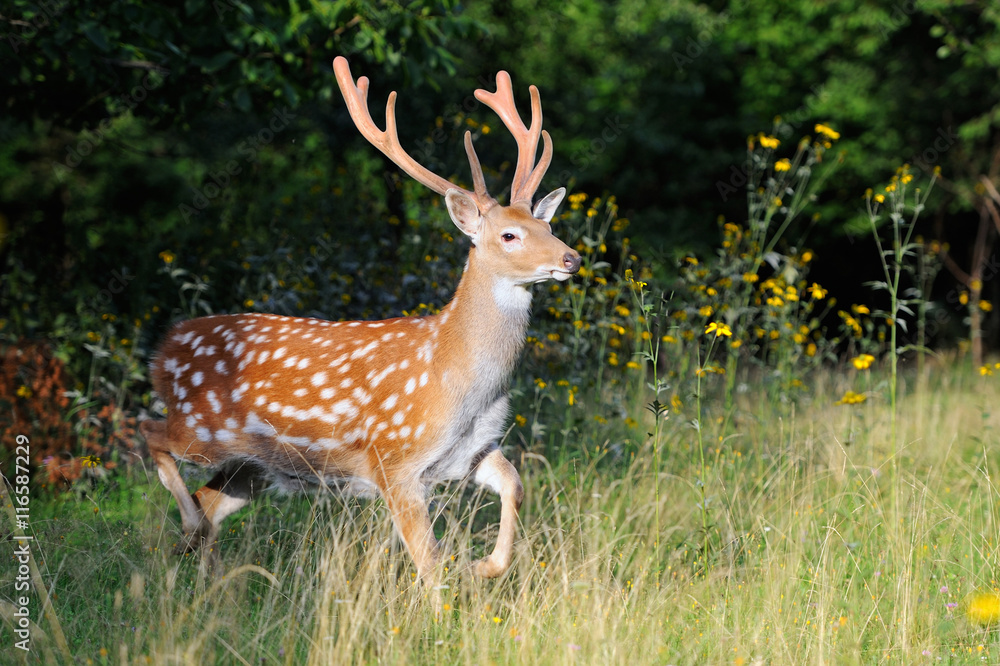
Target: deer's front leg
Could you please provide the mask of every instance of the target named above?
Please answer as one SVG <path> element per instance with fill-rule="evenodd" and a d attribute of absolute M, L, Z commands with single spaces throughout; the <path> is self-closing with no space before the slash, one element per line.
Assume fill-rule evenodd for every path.
<path fill-rule="evenodd" d="M 473 480 L 499 494 L 501 499 L 501 515 L 499 533 L 494 550 L 490 555 L 474 563 L 473 570 L 476 575 L 491 578 L 501 575 L 511 564 L 513 543 L 516 534 L 519 510 L 524 494 L 523 486 L 517 471 L 514 467 L 502 454 L 499 449 L 494 449 L 485 457 L 475 469 Z"/>
<path fill-rule="evenodd" d="M 420 578 L 425 582 L 429 582 L 438 559 L 437 545 L 428 511 L 424 488 L 417 486 L 388 484 L 380 490 L 392 516 L 394 523 L 408 550 L 415 564 Z"/>

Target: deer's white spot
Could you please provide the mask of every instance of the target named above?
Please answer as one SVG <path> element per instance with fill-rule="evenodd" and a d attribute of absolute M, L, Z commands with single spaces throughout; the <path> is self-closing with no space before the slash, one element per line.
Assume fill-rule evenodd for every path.
<path fill-rule="evenodd" d="M 262 364 L 268 360 L 271 351 L 267 350 L 262 351 L 258 357 L 258 364 Z"/>
<path fill-rule="evenodd" d="M 409 359 L 404 359 L 400 364 L 400 369 L 406 369 L 408 368 L 410 364 Z"/>
<path fill-rule="evenodd" d="M 387 410 L 391 409 L 396 405 L 398 398 L 397 394 L 392 394 L 383 402 L 382 407 L 383 410 Z"/>
<path fill-rule="evenodd" d="M 254 402 L 255 406 L 263 406 L 266 401 L 267 403 L 267 399 L 266 396 L 262 395 L 258 395 L 255 400 Z"/>
<path fill-rule="evenodd" d="M 238 428 L 238 423 L 236 419 L 232 418 L 226 418 L 225 424 L 227 429 L 234 430 Z"/>
<path fill-rule="evenodd" d="M 400 428 L 399 433 L 400 437 L 406 438 L 409 437 L 409 436 L 411 432 L 411 428 L 408 426 L 402 426 L 404 427 Z"/>
<path fill-rule="evenodd" d="M 217 373 L 223 375 L 227 375 L 228 373 L 227 366 L 223 360 L 218 360 L 215 365 L 214 368 Z"/>
<path fill-rule="evenodd" d="M 397 411 L 394 415 L 392 419 L 393 424 L 398 426 L 402 424 L 404 420 L 405 416 L 403 411 Z"/>
<path fill-rule="evenodd" d="M 191 381 L 192 385 L 196 387 L 201 385 L 203 382 L 204 376 L 201 371 L 196 371 L 192 376 Z"/>
<path fill-rule="evenodd" d="M 318 387 L 323 386 L 327 384 L 327 375 L 325 371 L 320 371 L 313 374 L 310 380 L 313 386 Z"/>
<path fill-rule="evenodd" d="M 352 418 L 356 417 L 358 413 L 358 409 L 351 400 L 341 400 L 333 405 L 331 409 L 332 413 L 335 415 L 347 416 Z"/>
<path fill-rule="evenodd" d="M 306 368 L 310 363 L 310 358 L 305 357 L 300 360 L 296 366 L 298 370 L 302 370 Z"/>
<path fill-rule="evenodd" d="M 371 400 L 371 395 L 359 387 L 354 389 L 352 394 L 359 403 L 363 405 L 367 405 Z"/>
<path fill-rule="evenodd" d="M 302 388 L 294 390 L 294 395 L 297 397 L 303 397 L 307 394 L 307 390 L 303 388 Z"/>
<path fill-rule="evenodd" d="M 285 355 L 287 351 L 287 347 L 281 347 L 274 352 L 273 356 L 274 360 L 278 360 Z"/>
<path fill-rule="evenodd" d="M 187 395 L 187 389 L 175 381 L 173 384 L 174 393 L 179 400 L 183 400 Z"/>
<path fill-rule="evenodd" d="M 164 359 L 163 368 L 166 372 L 175 373 L 177 369 L 178 365 L 177 359 L 173 358 Z"/>
<path fill-rule="evenodd" d="M 240 341 L 234 348 L 232 354 L 234 358 L 238 358 L 242 355 L 244 351 L 246 346 L 244 342 Z"/>
<path fill-rule="evenodd" d="M 342 374 L 347 372 L 351 369 L 351 365 L 352 364 L 348 363 L 342 366 L 338 369 L 338 373 Z"/>
<path fill-rule="evenodd" d="M 371 379 L 371 385 L 373 388 L 378 386 L 385 378 L 387 375 L 396 370 L 396 364 L 392 363 L 377 374 Z"/>
<path fill-rule="evenodd" d="M 357 349 L 351 354 L 351 359 L 355 359 L 368 356 L 371 351 L 375 349 L 378 345 L 378 341 L 372 341 L 365 346 Z"/>
<path fill-rule="evenodd" d="M 246 420 L 246 424 L 243 429 L 243 432 L 248 434 L 273 435 L 277 431 L 269 424 L 260 420 L 254 412 L 248 412 Z"/>
<path fill-rule="evenodd" d="M 186 419 L 185 423 L 188 428 L 192 428 L 196 426 L 197 420 L 194 415 L 188 415 Z"/>
<path fill-rule="evenodd" d="M 201 426 L 195 429 L 195 433 L 198 439 L 203 442 L 207 443 L 211 441 L 211 432 L 207 427 Z"/>
<path fill-rule="evenodd" d="M 222 407 L 221 401 L 219 401 L 214 391 L 210 390 L 206 393 L 206 398 L 212 407 L 213 411 L 216 413 L 221 413 Z"/>
<path fill-rule="evenodd" d="M 183 413 L 188 414 L 192 412 L 193 406 L 191 402 L 184 402 L 179 405 L 180 409 Z"/>
<path fill-rule="evenodd" d="M 268 411 L 272 412 L 278 412 L 282 407 L 283 406 L 279 403 L 275 402 L 271 402 L 268 406 Z"/>
<path fill-rule="evenodd" d="M 227 443 L 235 440 L 235 436 L 231 431 L 224 429 L 215 431 L 215 439 L 218 441 Z"/>
<path fill-rule="evenodd" d="M 420 375 L 419 382 L 419 386 L 421 387 L 425 386 L 428 382 L 428 380 L 429 376 L 427 372 L 425 372 Z"/>
<path fill-rule="evenodd" d="M 328 400 L 332 398 L 335 394 L 334 389 L 330 388 L 325 388 L 321 390 L 320 395 L 321 399 Z"/>
<path fill-rule="evenodd" d="M 283 364 L 285 368 L 289 368 L 293 366 L 294 366 L 298 359 L 296 356 L 292 356 L 285 360 L 284 364 Z"/>
<path fill-rule="evenodd" d="M 406 381 L 405 387 L 405 394 L 412 394 L 416 387 L 416 378 L 411 378 Z"/>
<path fill-rule="evenodd" d="M 353 380 L 349 377 L 343 380 L 340 385 L 341 388 L 348 388 L 353 384 Z"/>
<path fill-rule="evenodd" d="M 417 426 L 417 427 L 414 434 L 416 438 L 420 438 L 423 433 L 425 429 L 426 425 L 422 423 Z"/>

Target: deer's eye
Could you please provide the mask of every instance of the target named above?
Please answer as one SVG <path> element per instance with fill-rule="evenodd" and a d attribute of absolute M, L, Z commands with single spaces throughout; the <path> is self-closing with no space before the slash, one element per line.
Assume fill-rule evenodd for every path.
<path fill-rule="evenodd" d="M 501 237 L 503 241 L 508 242 L 510 242 L 516 239 L 516 236 L 512 233 L 507 232 L 509 233 L 504 233 Z"/>

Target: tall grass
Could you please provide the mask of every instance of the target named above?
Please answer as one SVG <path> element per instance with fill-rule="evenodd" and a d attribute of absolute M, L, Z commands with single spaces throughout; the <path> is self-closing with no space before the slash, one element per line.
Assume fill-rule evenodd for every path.
<path fill-rule="evenodd" d="M 890 502 L 891 416 L 887 405 L 873 399 L 858 405 L 834 405 L 844 380 L 833 372 L 817 376 L 813 401 L 777 418 L 768 404 L 744 393 L 735 435 L 718 442 L 722 424 L 705 420 L 706 460 L 704 477 L 694 431 L 675 420 L 662 421 L 663 469 L 651 467 L 651 440 L 631 459 L 599 439 L 578 441 L 579 455 L 555 463 L 536 453 L 517 459 L 527 490 L 513 567 L 495 582 L 475 579 L 464 569 L 495 537 L 495 497 L 445 486 L 432 504 L 447 557 L 441 585 L 433 590 L 419 584 L 381 503 L 332 498 L 268 498 L 233 517 L 219 547 L 227 574 L 219 581 L 202 570 L 198 558 L 168 554 L 179 533 L 178 514 L 153 473 L 119 488 L 101 488 L 91 498 L 35 507 L 36 530 L 45 533 L 41 567 L 76 659 L 96 663 L 286 663 L 749 664 L 892 663 L 996 661 L 1000 653 L 996 632 L 966 620 L 963 605 L 971 591 L 997 588 L 998 508 L 996 443 L 998 385 L 992 376 L 935 375 L 930 391 L 905 395 L 899 404 L 901 502 Z M 696 479 L 703 479 L 720 547 L 706 555 Z M 654 532 L 657 511 L 663 530 Z"/>

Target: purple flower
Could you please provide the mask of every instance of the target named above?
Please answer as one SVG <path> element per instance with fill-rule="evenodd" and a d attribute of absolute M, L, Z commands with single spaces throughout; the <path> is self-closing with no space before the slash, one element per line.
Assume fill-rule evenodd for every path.
<path fill-rule="evenodd" d="M 581 646 L 571 643 L 568 646 L 570 650 L 578 651 L 581 650 Z"/>
<path fill-rule="evenodd" d="M 931 656 L 932 654 L 930 650 L 926 649 L 924 649 L 921 654 L 924 656 Z"/>
<path fill-rule="evenodd" d="M 942 593 L 946 593 L 950 590 L 949 589 L 947 585 L 944 585 L 939 588 L 939 592 Z"/>
<path fill-rule="evenodd" d="M 948 602 L 950 603 L 946 603 L 946 608 L 951 609 L 955 609 L 958 605 L 958 604 L 954 602 Z"/>

